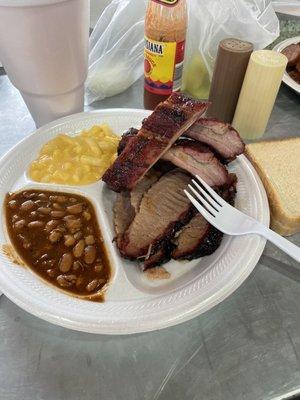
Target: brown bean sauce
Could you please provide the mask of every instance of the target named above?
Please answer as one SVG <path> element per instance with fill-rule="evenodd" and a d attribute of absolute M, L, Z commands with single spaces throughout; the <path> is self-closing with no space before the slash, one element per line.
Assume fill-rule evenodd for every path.
<path fill-rule="evenodd" d="M 85 296 L 89 299 L 98 301 L 103 299 L 101 295 L 101 289 L 109 281 L 111 274 L 110 264 L 92 204 L 85 198 L 79 195 L 56 192 L 32 190 L 28 190 L 16 193 L 11 193 L 6 196 L 5 206 L 7 229 L 12 244 L 19 255 L 30 268 L 43 278 L 54 285 L 70 293 L 81 296 Z"/>

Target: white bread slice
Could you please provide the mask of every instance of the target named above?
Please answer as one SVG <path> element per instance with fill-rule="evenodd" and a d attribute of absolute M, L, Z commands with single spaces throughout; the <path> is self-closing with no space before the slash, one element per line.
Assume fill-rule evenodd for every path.
<path fill-rule="evenodd" d="M 300 137 L 289 138 L 251 143 L 246 146 L 246 154 L 254 166 L 260 177 L 266 190 L 268 196 L 271 213 L 271 229 L 284 236 L 288 236 L 300 231 Z"/>

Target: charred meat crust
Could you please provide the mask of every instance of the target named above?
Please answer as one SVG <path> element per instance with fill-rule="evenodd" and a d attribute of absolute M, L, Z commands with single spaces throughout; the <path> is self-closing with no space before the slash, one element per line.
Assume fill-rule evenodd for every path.
<path fill-rule="evenodd" d="M 129 142 L 137 135 L 138 131 L 138 129 L 131 127 L 133 128 L 129 128 L 126 132 L 124 132 L 119 143 L 117 153 L 119 155 L 121 154 Z"/>
<path fill-rule="evenodd" d="M 207 109 L 208 103 L 193 100 L 179 93 L 174 93 L 163 103 L 159 104 L 151 115 L 143 121 L 141 130 L 134 136 L 109 169 L 105 173 L 102 178 L 112 190 L 118 192 L 132 189 L 135 185 L 151 167 L 185 130 L 189 128 L 202 113 Z"/>

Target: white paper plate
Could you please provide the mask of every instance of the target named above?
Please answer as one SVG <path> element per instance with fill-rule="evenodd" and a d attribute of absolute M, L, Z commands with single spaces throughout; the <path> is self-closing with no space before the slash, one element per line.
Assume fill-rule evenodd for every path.
<path fill-rule="evenodd" d="M 300 84 L 299 84 L 289 76 L 289 75 L 285 70 L 282 81 L 299 95 L 300 95 Z M 275 51 L 280 52 L 285 48 L 291 44 L 295 44 L 299 42 L 300 42 L 300 35 L 296 37 L 290 38 L 283 41 L 277 44 L 273 49 Z"/>
<path fill-rule="evenodd" d="M 240 237 L 224 237 L 221 246 L 213 255 L 189 262 L 169 262 L 166 266 L 173 276 L 170 280 L 153 282 L 146 279 L 135 264 L 120 258 L 113 243 L 112 204 L 114 193 L 108 190 L 102 182 L 87 186 L 73 187 L 39 184 L 29 181 L 26 175 L 28 165 L 37 155 L 42 145 L 57 134 L 66 132 L 73 133 L 100 123 L 108 123 L 116 133 L 120 135 L 131 126 L 139 126 L 143 118 L 148 115 L 148 111 L 129 109 L 114 109 L 78 114 L 58 120 L 41 128 L 14 147 L 0 162 L 0 196 L 2 206 L 5 194 L 9 191 L 29 187 L 43 188 L 80 193 L 91 199 L 96 208 L 100 226 L 111 257 L 114 270 L 114 277 L 110 284 L 104 304 L 79 300 L 60 291 L 44 282 L 29 269 L 15 265 L 8 260 L 4 255 L 0 254 L 0 288 L 8 298 L 27 311 L 43 319 L 68 328 L 94 333 L 123 334 L 156 330 L 180 323 L 194 317 L 216 305 L 234 291 L 249 275 L 258 261 L 265 245 L 265 240 L 255 235 Z M 267 199 L 262 183 L 250 163 L 244 156 L 240 156 L 229 168 L 238 175 L 238 190 L 236 202 L 238 208 L 265 224 L 269 224 L 269 212 Z M 1 214 L 0 243 L 7 242 L 3 212 Z"/>

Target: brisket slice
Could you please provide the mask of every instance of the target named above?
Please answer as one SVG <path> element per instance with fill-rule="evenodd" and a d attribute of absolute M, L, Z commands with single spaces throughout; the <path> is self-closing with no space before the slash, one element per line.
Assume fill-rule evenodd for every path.
<path fill-rule="evenodd" d="M 173 259 L 181 259 L 192 260 L 192 259 L 209 255 L 216 251 L 220 244 L 223 236 L 223 234 L 214 227 L 208 223 L 200 213 L 196 213 L 189 223 L 183 227 L 178 236 L 174 240 L 175 248 L 172 252 L 171 255 Z"/>
<path fill-rule="evenodd" d="M 136 214 L 139 210 L 140 203 L 144 194 L 159 178 L 161 174 L 156 171 L 150 170 L 140 182 L 136 186 L 131 192 L 127 191 L 122 192 L 117 194 L 115 202 L 113 208 L 114 220 L 114 224 L 116 236 L 115 239 L 118 246 L 122 238 L 124 233 L 128 228 L 132 222 Z"/>
<path fill-rule="evenodd" d="M 232 126 L 227 123 L 221 122 L 215 119 L 200 118 L 197 122 L 190 127 L 185 133 L 185 135 L 208 145 L 221 156 L 224 161 L 228 162 L 233 160 L 239 155 L 243 153 L 245 148 L 245 145 L 238 133 Z"/>
<path fill-rule="evenodd" d="M 160 160 L 171 162 L 172 164 L 185 170 L 193 175 L 198 175 L 203 179 L 211 186 L 220 186 L 225 185 L 228 181 L 228 172 L 224 165 L 223 165 L 209 148 L 209 147 L 197 141 L 188 139 L 178 139 L 161 158 Z M 119 144 L 118 153 L 122 152 L 134 137 L 138 131 L 131 127 L 127 132 L 125 132 Z"/>
<path fill-rule="evenodd" d="M 171 257 L 175 259 L 184 259 L 191 260 L 200 257 L 207 256 L 215 252 L 221 243 L 223 234 L 214 227 L 208 223 L 204 217 L 200 213 L 196 212 L 192 218 L 182 229 L 173 240 L 173 242 L 176 246 L 172 252 Z M 237 180 L 235 174 L 230 174 L 230 183 L 219 190 L 219 194 L 228 202 L 233 205 L 236 191 L 236 184 Z"/>
<path fill-rule="evenodd" d="M 178 169 L 174 169 L 161 177 L 144 195 L 141 202 L 139 210 L 131 224 L 123 236 L 122 240 L 119 245 L 119 250 L 123 256 L 131 259 L 142 258 L 148 258 L 164 247 L 163 243 L 168 243 L 174 235 L 192 216 L 192 205 L 185 195 L 183 191 L 190 182 L 190 176 L 183 171 Z"/>
<path fill-rule="evenodd" d="M 150 188 L 155 182 L 157 182 L 162 174 L 158 171 L 151 169 L 145 175 L 142 180 L 139 181 L 135 187 L 131 190 L 130 194 L 130 198 L 131 204 L 136 214 L 139 212 L 140 204 L 144 195 Z"/>
<path fill-rule="evenodd" d="M 115 239 L 118 247 L 125 231 L 127 230 L 131 223 L 135 215 L 134 209 L 131 203 L 131 199 L 130 192 L 124 192 L 117 194 L 113 209 L 114 219 L 114 224 L 116 236 Z"/>
<path fill-rule="evenodd" d="M 174 93 L 164 102 L 159 104 L 151 115 L 143 121 L 142 126 L 138 133 L 128 144 L 109 169 L 105 173 L 102 178 L 112 190 L 119 192 L 125 190 L 131 190 L 158 159 L 164 154 L 183 132 L 187 130 L 203 113 L 207 108 L 207 103 L 194 100 L 180 93 Z"/>
<path fill-rule="evenodd" d="M 221 163 L 210 149 L 205 145 L 195 141 L 187 139 L 179 139 L 163 156 L 162 160 L 168 161 L 194 175 L 199 175 L 209 186 L 221 186 L 227 184 L 229 177 L 226 167 Z"/>

